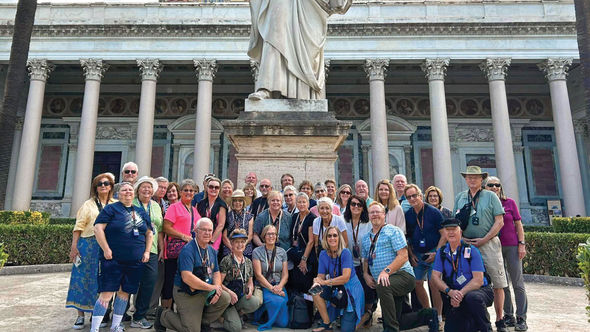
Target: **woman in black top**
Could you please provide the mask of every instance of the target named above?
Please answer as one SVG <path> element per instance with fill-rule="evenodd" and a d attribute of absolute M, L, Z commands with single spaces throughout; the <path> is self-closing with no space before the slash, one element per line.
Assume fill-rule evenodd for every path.
<path fill-rule="evenodd" d="M 299 211 L 292 216 L 292 228 L 290 233 L 293 246 L 287 252 L 289 260 L 294 266 L 289 271 L 288 288 L 296 290 L 304 293 L 309 290 L 317 273 L 317 258 L 313 249 L 314 245 L 312 228 L 315 217 L 309 210 L 309 199 L 306 193 L 301 192 L 296 195 L 296 206 Z"/>
<path fill-rule="evenodd" d="M 223 256 L 223 252 L 222 244 L 222 232 L 225 227 L 226 219 L 228 208 L 224 200 L 219 197 L 221 182 L 218 178 L 210 178 L 205 189 L 206 193 L 204 199 L 199 202 L 196 207 L 201 217 L 206 217 L 212 220 L 214 227 L 214 231 L 211 240 L 213 242 L 212 247 L 218 251 L 219 262 Z"/>

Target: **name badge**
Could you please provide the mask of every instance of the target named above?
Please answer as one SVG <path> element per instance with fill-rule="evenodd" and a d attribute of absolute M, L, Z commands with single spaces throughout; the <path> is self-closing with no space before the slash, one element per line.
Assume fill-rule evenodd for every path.
<path fill-rule="evenodd" d="M 471 256 L 471 249 L 470 247 L 466 247 L 464 251 L 464 258 L 469 259 Z"/>
<path fill-rule="evenodd" d="M 424 238 L 419 241 L 419 246 L 423 248 L 426 247 L 426 242 Z"/>
<path fill-rule="evenodd" d="M 136 228 L 134 228 L 133 231 L 133 235 L 136 237 L 140 236 L 139 235 L 139 230 Z"/>
<path fill-rule="evenodd" d="M 472 209 L 470 215 L 471 216 L 475 215 L 476 213 L 476 211 Z"/>
<path fill-rule="evenodd" d="M 466 281 L 466 279 L 464 275 L 462 273 L 456 280 L 459 285 L 463 285 Z"/>
<path fill-rule="evenodd" d="M 210 275 L 212 274 L 212 269 L 209 265 L 207 268 L 207 272 L 209 276 Z"/>

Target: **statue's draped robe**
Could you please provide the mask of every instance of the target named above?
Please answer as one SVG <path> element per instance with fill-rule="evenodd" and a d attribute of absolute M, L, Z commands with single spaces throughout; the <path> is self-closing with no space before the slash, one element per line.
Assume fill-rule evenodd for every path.
<path fill-rule="evenodd" d="M 279 92 L 284 97 L 302 99 L 315 99 L 322 98 L 325 85 L 324 57 L 323 50 L 325 44 L 327 31 L 327 19 L 333 13 L 345 13 L 352 4 L 352 0 L 250 0 L 252 24 L 248 55 L 259 62 L 259 67 L 255 90 L 265 89 L 271 92 Z"/>

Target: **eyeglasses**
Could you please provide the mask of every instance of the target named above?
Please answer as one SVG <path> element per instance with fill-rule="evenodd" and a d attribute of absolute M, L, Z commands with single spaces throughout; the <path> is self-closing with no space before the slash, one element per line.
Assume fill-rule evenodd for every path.
<path fill-rule="evenodd" d="M 183 189 L 182 191 L 187 193 L 191 193 L 195 191 L 192 189 Z"/>
<path fill-rule="evenodd" d="M 488 183 L 486 186 L 491 188 L 494 187 L 500 188 L 501 186 L 501 184 L 497 183 Z"/>
<path fill-rule="evenodd" d="M 126 174 L 135 174 L 138 172 L 135 170 L 124 170 L 123 173 Z"/>
<path fill-rule="evenodd" d="M 96 186 L 99 187 L 103 186 L 107 187 L 105 186 L 109 186 L 112 184 L 108 181 L 103 181 L 105 182 L 98 182 Z"/>
<path fill-rule="evenodd" d="M 408 200 L 416 198 L 420 196 L 421 195 L 417 193 L 415 194 L 406 196 L 406 197 Z"/>
<path fill-rule="evenodd" d="M 316 190 L 315 193 L 321 193 L 326 191 L 323 189 L 318 189 L 320 190 Z"/>
<path fill-rule="evenodd" d="M 337 238 L 338 236 L 338 234 L 327 234 L 327 238 Z"/>
<path fill-rule="evenodd" d="M 209 185 L 208 188 L 214 190 L 219 190 L 220 188 L 220 186 Z"/>
<path fill-rule="evenodd" d="M 212 233 L 213 231 L 213 229 L 208 229 L 198 228 L 198 230 L 206 233 Z"/>
<path fill-rule="evenodd" d="M 263 188 L 270 188 L 271 186 L 270 185 L 262 184 L 258 187 Z"/>
<path fill-rule="evenodd" d="M 364 206 L 360 203 L 356 202 L 351 202 L 350 205 L 352 207 L 356 207 L 361 208 Z"/>
<path fill-rule="evenodd" d="M 273 233 L 269 232 L 265 234 L 267 235 L 265 236 L 277 236 L 277 233 L 271 232 Z"/>
<path fill-rule="evenodd" d="M 284 194 L 284 197 L 290 197 L 295 195 L 292 193 L 288 193 L 290 194 Z"/>
<path fill-rule="evenodd" d="M 349 191 L 341 191 L 340 194 L 346 195 L 350 195 L 353 194 Z"/>

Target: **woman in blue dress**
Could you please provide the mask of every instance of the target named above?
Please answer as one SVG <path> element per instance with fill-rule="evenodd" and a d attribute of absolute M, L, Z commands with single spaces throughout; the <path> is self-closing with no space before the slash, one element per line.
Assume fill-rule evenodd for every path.
<path fill-rule="evenodd" d="M 351 252 L 346 247 L 343 236 L 338 227 L 333 226 L 329 226 L 324 234 L 322 241 L 323 248 L 328 248 L 320 253 L 319 260 L 318 276 L 314 280 L 314 286 L 319 285 L 324 289 L 319 293 L 313 295 L 313 300 L 323 321 L 318 326 L 313 332 L 331 331 L 331 323 L 339 316 L 341 316 L 341 326 L 340 330 L 344 332 L 351 332 L 356 330 L 358 324 L 360 323 L 364 305 L 364 295 L 362 286 L 356 274 L 353 264 L 353 257 Z M 347 296 L 346 308 L 336 308 L 337 298 Z M 341 292 L 337 286 L 344 286 L 345 293 Z M 326 303 L 330 303 L 329 307 Z"/>

